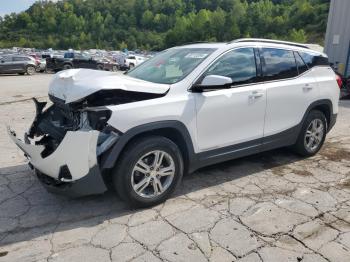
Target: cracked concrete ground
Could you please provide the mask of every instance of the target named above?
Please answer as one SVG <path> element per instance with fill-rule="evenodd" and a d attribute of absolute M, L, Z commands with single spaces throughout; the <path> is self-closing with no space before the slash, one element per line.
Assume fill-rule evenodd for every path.
<path fill-rule="evenodd" d="M 232 161 L 206 168 L 186 176 L 181 186 L 174 196 L 165 203 L 150 209 L 138 210 L 130 209 L 112 193 L 78 199 L 71 199 L 50 194 L 44 190 L 26 165 L 23 155 L 8 139 L 4 124 L 9 123 L 17 130 L 24 130 L 30 123 L 33 116 L 33 105 L 24 98 L 18 101 L 13 97 L 0 104 L 0 142 L 1 146 L 0 169 L 0 261 L 181 261 L 240 261 L 244 262 L 267 261 L 302 261 L 307 262 L 338 261 L 350 261 L 350 101 L 341 102 L 338 122 L 329 135 L 322 151 L 313 158 L 303 159 L 284 149 L 277 150 Z M 2 94 L 2 99 L 6 100 L 6 94 Z"/>

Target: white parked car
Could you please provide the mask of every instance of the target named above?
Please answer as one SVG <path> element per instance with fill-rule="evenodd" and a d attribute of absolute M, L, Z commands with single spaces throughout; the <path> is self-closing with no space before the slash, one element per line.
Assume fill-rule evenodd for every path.
<path fill-rule="evenodd" d="M 129 69 L 131 69 L 139 65 L 147 60 L 145 57 L 134 55 L 129 55 L 125 60 L 125 66 Z"/>
<path fill-rule="evenodd" d="M 108 186 L 114 187 L 123 199 L 136 206 L 150 206 L 161 202 L 168 198 L 179 184 L 184 174 L 208 165 L 280 147 L 291 146 L 302 156 L 311 156 L 317 153 L 323 145 L 326 135 L 335 123 L 338 110 L 339 88 L 335 74 L 329 65 L 326 55 L 311 50 L 300 44 L 259 39 L 242 39 L 227 43 L 195 44 L 171 48 L 162 52 L 124 75 L 85 69 L 73 69 L 60 72 L 55 75 L 49 89 L 49 97 L 53 104 L 45 109 L 45 103 L 36 101 L 37 115 L 31 127 L 21 141 L 9 127 L 9 133 L 15 143 L 24 151 L 40 180 L 48 190 L 73 195 L 97 194 L 106 191 Z"/>

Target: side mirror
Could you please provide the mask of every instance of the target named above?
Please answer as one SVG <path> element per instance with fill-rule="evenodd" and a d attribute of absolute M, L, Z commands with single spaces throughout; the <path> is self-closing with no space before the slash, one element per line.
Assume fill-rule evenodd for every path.
<path fill-rule="evenodd" d="M 213 90 L 218 89 L 225 89 L 230 88 L 233 82 L 231 78 L 223 76 L 217 75 L 206 75 L 199 84 L 195 84 L 192 88 L 192 90 L 197 91 Z"/>

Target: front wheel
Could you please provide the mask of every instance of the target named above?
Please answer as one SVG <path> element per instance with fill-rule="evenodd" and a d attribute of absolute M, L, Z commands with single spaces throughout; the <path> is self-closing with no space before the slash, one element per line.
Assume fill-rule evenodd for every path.
<path fill-rule="evenodd" d="M 115 188 L 122 199 L 137 207 L 146 207 L 158 204 L 166 200 L 174 191 L 181 181 L 183 174 L 183 161 L 181 153 L 177 146 L 170 140 L 164 137 L 154 136 L 148 137 L 136 140 L 127 147 L 120 159 L 113 172 L 113 183 Z"/>
<path fill-rule="evenodd" d="M 327 121 L 325 115 L 321 111 L 317 110 L 312 110 L 308 115 L 303 125 L 300 133 L 296 143 L 294 146 L 295 151 L 299 154 L 303 156 L 312 156 L 316 154 L 321 148 L 325 140 L 326 135 L 327 131 Z"/>

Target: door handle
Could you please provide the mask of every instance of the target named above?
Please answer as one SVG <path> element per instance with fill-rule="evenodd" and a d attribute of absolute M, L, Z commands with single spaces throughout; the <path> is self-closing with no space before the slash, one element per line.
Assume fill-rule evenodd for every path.
<path fill-rule="evenodd" d="M 255 91 L 251 91 L 253 92 L 249 95 L 249 98 L 254 99 L 261 97 L 264 95 L 263 91 L 253 90 Z"/>
<path fill-rule="evenodd" d="M 309 91 L 307 90 L 312 90 L 313 88 L 313 86 L 309 84 L 305 84 L 303 87 L 304 90 Z"/>

